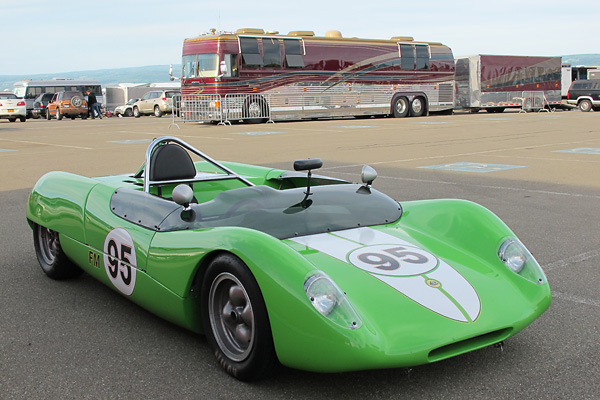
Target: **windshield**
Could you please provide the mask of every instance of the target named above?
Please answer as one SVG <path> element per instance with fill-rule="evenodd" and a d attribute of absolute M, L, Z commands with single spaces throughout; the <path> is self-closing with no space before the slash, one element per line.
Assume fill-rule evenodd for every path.
<path fill-rule="evenodd" d="M 207 77 L 216 77 L 218 74 L 218 63 L 219 59 L 217 54 L 197 54 L 193 55 L 182 56 L 182 75 L 184 78 Z"/>
<path fill-rule="evenodd" d="M 232 226 L 249 228 L 263 232 L 280 239 L 365 226 L 370 226 L 391 223 L 399 219 L 402 213 L 400 205 L 389 197 L 374 189 L 368 189 L 357 184 L 341 184 L 335 185 L 316 186 L 311 188 L 312 195 L 304 202 L 306 188 L 298 188 L 283 190 L 277 190 L 267 186 L 255 186 L 229 190 L 221 193 L 214 200 L 200 204 L 191 204 L 191 211 L 182 213 L 182 208 L 173 202 L 135 190 L 119 189 L 113 196 L 110 207 L 118 215 L 137 224 L 161 231 L 170 231 Z"/>

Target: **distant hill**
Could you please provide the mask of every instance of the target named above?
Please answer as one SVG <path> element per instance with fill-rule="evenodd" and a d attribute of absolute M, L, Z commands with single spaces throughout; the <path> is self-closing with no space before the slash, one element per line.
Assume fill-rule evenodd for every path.
<path fill-rule="evenodd" d="M 571 66 L 600 66 L 600 54 L 578 54 L 574 55 L 566 55 L 562 56 L 562 62 L 571 64 Z"/>
<path fill-rule="evenodd" d="M 51 79 L 55 77 L 78 79 L 92 79 L 100 81 L 104 87 L 116 86 L 120 83 L 148 83 L 169 82 L 169 65 L 156 65 L 151 66 L 95 70 L 66 72 L 47 74 L 21 75 L 0 75 L 0 91 L 7 89 L 12 90 L 14 82 L 20 81 L 26 79 L 38 80 L 45 79 Z M 174 75 L 178 76 L 181 70 L 181 64 L 174 64 L 173 69 Z"/>
<path fill-rule="evenodd" d="M 169 65 L 155 65 L 154 66 L 93 70 L 66 72 L 47 74 L 23 75 L 0 75 L 0 91 L 7 89 L 12 90 L 14 82 L 26 79 L 32 79 L 36 80 L 45 79 L 51 79 L 55 77 L 78 79 L 92 79 L 99 80 L 104 87 L 116 86 L 120 83 L 156 83 L 169 81 Z M 588 66 L 600 66 L 600 54 L 577 54 L 561 56 L 563 63 L 569 63 L 573 66 L 581 65 Z M 174 76 L 178 76 L 181 69 L 180 63 L 173 65 Z"/>

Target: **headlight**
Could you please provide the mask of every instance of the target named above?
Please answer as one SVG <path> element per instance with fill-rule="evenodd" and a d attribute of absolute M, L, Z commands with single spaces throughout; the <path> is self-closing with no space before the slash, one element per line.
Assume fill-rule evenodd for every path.
<path fill-rule="evenodd" d="M 338 325 L 345 328 L 356 329 L 362 326 L 362 321 L 349 302 L 345 295 L 327 275 L 321 272 L 318 272 L 308 277 L 305 281 L 304 286 L 305 292 L 309 300 L 316 310 L 333 322 Z"/>
<path fill-rule="evenodd" d="M 531 281 L 539 284 L 546 282 L 546 278 L 541 268 L 535 259 L 523 244 L 517 238 L 509 238 L 504 241 L 499 248 L 498 255 L 500 259 L 510 270 Z"/>

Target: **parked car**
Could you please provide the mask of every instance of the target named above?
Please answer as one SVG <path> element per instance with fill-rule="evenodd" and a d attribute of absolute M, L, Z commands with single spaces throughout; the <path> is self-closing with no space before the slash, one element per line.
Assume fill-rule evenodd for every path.
<path fill-rule="evenodd" d="M 567 95 L 567 104 L 577 105 L 581 111 L 588 112 L 593 109 L 595 111 L 600 111 L 600 79 L 588 79 L 584 80 L 577 80 L 572 83 Z"/>
<path fill-rule="evenodd" d="M 136 117 L 146 114 L 153 114 L 157 117 L 160 117 L 166 113 L 171 113 L 173 109 L 172 99 L 174 95 L 178 95 L 180 91 L 174 90 L 163 90 L 161 91 L 152 91 L 148 92 L 141 98 L 133 104 L 133 115 Z"/>
<path fill-rule="evenodd" d="M 125 105 L 117 106 L 114 111 L 114 114 L 119 117 L 131 117 L 134 115 L 133 112 L 133 104 L 140 99 L 130 99 Z"/>
<path fill-rule="evenodd" d="M 15 122 L 17 118 L 22 122 L 26 122 L 26 108 L 25 99 L 19 98 L 14 94 L 9 92 L 0 92 L 0 119 L 7 119 L 11 122 Z"/>
<path fill-rule="evenodd" d="M 55 93 L 45 93 L 41 94 L 34 100 L 32 112 L 32 116 L 35 120 L 41 117 L 46 118 L 46 108 L 52 99 Z"/>
<path fill-rule="evenodd" d="M 48 104 L 46 112 L 46 117 L 49 121 L 53 117 L 60 120 L 64 117 L 70 117 L 72 120 L 79 116 L 83 119 L 87 119 L 89 115 L 89 109 L 83 93 L 74 91 L 63 91 L 61 92 L 55 93 L 50 103 Z"/>

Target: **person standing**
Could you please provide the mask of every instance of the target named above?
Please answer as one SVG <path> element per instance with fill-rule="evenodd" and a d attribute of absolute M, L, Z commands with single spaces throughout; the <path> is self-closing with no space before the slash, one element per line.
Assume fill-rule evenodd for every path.
<path fill-rule="evenodd" d="M 101 120 L 102 117 L 100 108 L 100 104 L 97 101 L 95 94 L 89 90 L 87 91 L 88 99 L 88 107 L 90 108 L 91 112 L 91 119 L 95 119 L 94 114 L 95 112 Z"/>

